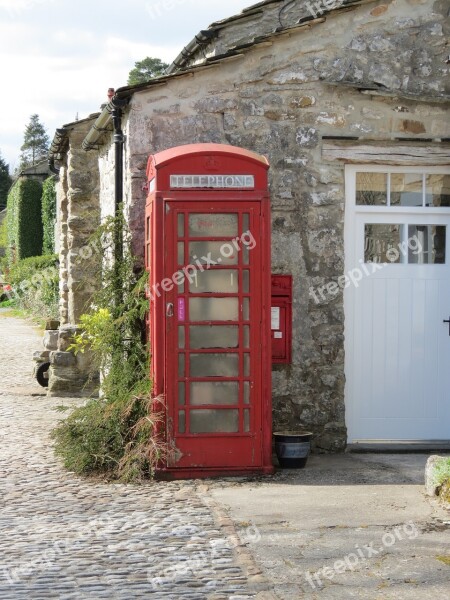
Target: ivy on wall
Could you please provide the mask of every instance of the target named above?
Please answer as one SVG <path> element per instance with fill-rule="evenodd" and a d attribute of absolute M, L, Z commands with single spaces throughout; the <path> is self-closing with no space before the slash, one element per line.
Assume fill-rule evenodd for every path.
<path fill-rule="evenodd" d="M 43 234 L 43 254 L 45 255 L 54 253 L 55 247 L 55 234 L 56 212 L 56 190 L 54 177 L 50 177 L 44 181 L 42 192 L 42 212 Z"/>
<path fill-rule="evenodd" d="M 9 193 L 7 203 L 8 234 L 9 240 L 8 256 L 10 264 L 27 257 L 42 255 L 43 231 L 41 194 L 42 196 L 42 186 L 39 181 L 28 178 L 20 178 L 16 182 Z"/>

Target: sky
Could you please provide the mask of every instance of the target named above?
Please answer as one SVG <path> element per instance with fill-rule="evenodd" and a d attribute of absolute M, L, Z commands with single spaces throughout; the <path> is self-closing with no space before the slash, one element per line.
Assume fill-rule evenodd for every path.
<path fill-rule="evenodd" d="M 32 114 L 37 113 L 52 140 L 56 128 L 97 111 L 106 100 L 107 88 L 126 86 L 128 74 L 136 62 L 148 56 L 158 57 L 169 64 L 201 29 L 205 29 L 213 22 L 238 13 L 244 8 L 255 4 L 257 0 L 126 0 L 0 0 L 0 153 L 13 170 L 18 165 L 24 130 Z"/>

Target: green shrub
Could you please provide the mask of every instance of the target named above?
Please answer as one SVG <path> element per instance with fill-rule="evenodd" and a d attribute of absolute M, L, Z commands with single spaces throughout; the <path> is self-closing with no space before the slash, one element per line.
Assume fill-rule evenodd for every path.
<path fill-rule="evenodd" d="M 55 234 L 56 212 L 56 194 L 55 181 L 54 177 L 50 177 L 44 181 L 42 192 L 42 212 L 43 234 L 43 254 L 50 254 L 54 252 L 55 248 Z"/>
<path fill-rule="evenodd" d="M 10 264 L 27 257 L 40 256 L 42 252 L 43 230 L 41 208 L 42 185 L 39 181 L 28 178 L 19 178 L 10 190 L 7 201 L 8 255 Z"/>
<path fill-rule="evenodd" d="M 153 476 L 156 465 L 165 455 L 165 447 L 156 434 L 165 415 L 153 410 L 152 388 L 149 376 L 149 352 L 143 333 L 148 301 L 145 295 L 147 275 L 135 272 L 135 262 L 130 253 L 128 240 L 126 240 L 123 261 L 107 267 L 98 276 L 103 285 L 93 298 L 91 313 L 81 316 L 80 323 L 81 333 L 76 336 L 71 350 L 76 354 L 89 351 L 94 376 L 100 371 L 102 375 L 102 397 L 90 400 L 87 404 L 74 410 L 53 432 L 56 454 L 62 458 L 66 468 L 79 474 L 103 473 L 114 479 L 136 482 Z M 99 234 L 111 239 L 117 226 L 123 227 L 123 219 L 112 219 L 99 230 Z"/>
<path fill-rule="evenodd" d="M 19 308 L 24 310 L 39 318 L 48 319 L 57 319 L 59 312 L 59 264 L 57 255 L 50 255 L 26 258 L 14 264 L 9 270 L 6 276 L 14 291 L 14 298 Z"/>
<path fill-rule="evenodd" d="M 450 457 L 448 458 L 444 458 L 436 463 L 434 470 L 433 479 L 434 483 L 439 486 L 450 480 Z"/>

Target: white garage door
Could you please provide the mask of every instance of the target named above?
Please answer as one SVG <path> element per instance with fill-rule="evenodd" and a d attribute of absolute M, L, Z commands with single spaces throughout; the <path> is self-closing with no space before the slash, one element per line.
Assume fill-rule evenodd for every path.
<path fill-rule="evenodd" d="M 346 403 L 349 443 L 365 441 L 433 441 L 450 439 L 450 303 L 450 170 L 435 168 L 424 171 L 419 168 L 386 168 L 365 166 L 346 168 L 346 266 L 348 278 L 345 293 L 346 333 Z"/>

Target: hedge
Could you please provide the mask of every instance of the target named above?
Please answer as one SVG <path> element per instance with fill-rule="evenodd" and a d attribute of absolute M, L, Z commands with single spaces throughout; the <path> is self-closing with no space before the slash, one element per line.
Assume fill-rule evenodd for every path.
<path fill-rule="evenodd" d="M 41 208 L 42 185 L 38 180 L 21 178 L 16 181 L 9 194 L 7 202 L 7 210 L 9 245 L 8 252 L 9 262 L 12 263 L 25 258 L 35 256 L 42 255 L 43 231 Z"/>
<path fill-rule="evenodd" d="M 43 254 L 50 254 L 54 252 L 55 248 L 55 234 L 56 212 L 56 194 L 55 181 L 54 177 L 50 177 L 44 181 L 42 193 L 42 211 L 43 233 Z"/>

